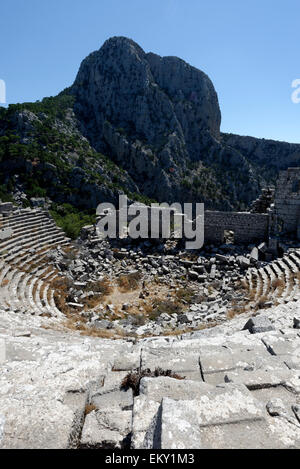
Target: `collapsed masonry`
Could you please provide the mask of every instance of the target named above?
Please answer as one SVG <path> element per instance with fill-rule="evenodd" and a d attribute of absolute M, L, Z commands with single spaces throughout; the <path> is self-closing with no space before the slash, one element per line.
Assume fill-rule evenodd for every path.
<path fill-rule="evenodd" d="M 299 169 L 291 169 L 280 175 L 275 197 L 275 203 L 267 209 L 267 213 L 205 212 L 205 248 L 188 256 L 180 241 L 169 239 L 163 244 L 159 238 L 153 243 L 143 239 L 136 242 L 127 236 L 121 244 L 119 238 L 110 243 L 95 236 L 95 227 L 86 227 L 76 244 L 72 245 L 45 210 L 19 209 L 10 203 L 0 204 L 0 302 L 7 310 L 25 313 L 30 310 L 35 316 L 62 317 L 61 311 L 74 310 L 88 328 L 112 328 L 125 334 L 163 334 L 166 327 L 175 330 L 186 328 L 187 324 L 193 330 L 213 322 L 224 322 L 227 316 L 266 305 L 270 307 L 277 302 L 291 300 L 298 292 L 299 255 L 297 241 L 285 239 L 283 234 L 297 235 L 298 213 L 292 211 L 298 208 L 299 195 L 296 191 Z M 91 306 L 92 298 L 98 294 L 89 284 L 105 277 L 118 290 L 118 279 L 139 272 L 143 285 L 129 301 L 119 303 L 119 298 L 109 296 L 109 303 Z M 151 289 L 158 282 L 164 287 L 173 306 L 177 291 L 190 285 L 193 295 L 192 306 L 180 306 L 179 312 L 161 315 L 160 309 L 156 310 Z M 161 223 L 163 210 L 158 208 L 155 213 Z M 157 312 L 157 316 L 146 313 L 150 307 Z M 63 296 L 60 289 L 64 279 L 66 289 Z M 140 323 L 136 321 L 135 313 L 140 314 Z M 71 252 L 64 251 L 63 246 L 69 246 Z M 152 220 L 150 216 L 147 227 L 149 231 Z M 150 207 L 146 207 L 148 214 L 152 214 Z M 278 259 L 271 265 L 266 265 L 274 259 Z M 157 234 L 161 236 L 161 224 Z M 246 289 L 240 292 L 241 285 Z M 252 244 L 258 240 L 257 247 Z"/>

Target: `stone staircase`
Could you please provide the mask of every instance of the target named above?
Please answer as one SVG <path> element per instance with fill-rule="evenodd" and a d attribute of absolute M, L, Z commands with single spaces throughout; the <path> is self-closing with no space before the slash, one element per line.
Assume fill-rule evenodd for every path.
<path fill-rule="evenodd" d="M 59 317 L 63 314 L 55 306 L 54 293 L 51 284 L 60 274 L 46 262 L 47 252 L 57 246 L 66 246 L 70 244 L 70 240 L 66 237 L 64 233 L 49 216 L 47 212 L 42 210 L 18 209 L 1 218 L 1 230 L 10 232 L 10 236 L 5 239 L 0 240 L 0 308 L 6 310 L 12 310 L 18 313 L 53 317 Z"/>
<path fill-rule="evenodd" d="M 282 257 L 258 269 L 252 267 L 247 271 L 246 278 L 248 292 L 250 296 L 251 304 L 256 305 L 262 301 L 265 303 L 270 302 L 278 304 L 283 304 L 300 299 L 299 283 L 300 277 L 300 249 L 295 249 Z"/>
<path fill-rule="evenodd" d="M 125 353 L 122 357 L 115 359 L 111 374 L 105 377 L 103 387 L 90 395 L 89 401 L 96 410 L 87 415 L 83 427 L 80 446 L 85 447 L 100 447 L 109 441 L 119 448 L 126 443 L 127 432 L 131 437 L 131 449 L 145 449 L 256 448 L 271 448 L 300 447 L 299 396 L 299 357 L 300 336 L 297 331 L 286 330 L 252 335 L 246 332 L 237 333 L 229 337 L 199 338 L 184 340 L 163 340 L 144 342 L 135 353 Z M 161 364 L 185 379 L 181 380 L 168 377 L 141 378 L 138 396 L 133 395 L 131 389 L 122 392 L 117 386 L 129 371 L 155 370 Z M 274 409 L 279 403 L 280 398 L 283 407 Z M 118 421 L 118 432 L 113 423 Z"/>
<path fill-rule="evenodd" d="M 246 319 L 236 318 L 226 331 L 220 327 L 210 331 L 202 331 L 184 336 L 142 340 L 135 343 L 124 341 L 110 341 L 40 329 L 32 333 L 15 330 L 10 335 L 8 329 L 0 329 L 0 366 L 6 371 L 0 374 L 0 421 L 2 425 L 0 436 L 0 448 L 11 448 L 176 449 L 261 449 L 300 448 L 300 331 L 293 328 L 293 311 L 287 313 L 281 305 L 274 317 L 273 330 L 254 333 L 242 329 Z M 160 367 L 178 376 L 143 377 L 134 390 L 121 388 L 121 384 L 129 373 L 153 371 Z M 278 321 L 282 314 L 287 321 L 283 329 Z M 29 387 L 28 376 L 32 379 Z M 260 317 L 265 317 L 266 311 Z"/>

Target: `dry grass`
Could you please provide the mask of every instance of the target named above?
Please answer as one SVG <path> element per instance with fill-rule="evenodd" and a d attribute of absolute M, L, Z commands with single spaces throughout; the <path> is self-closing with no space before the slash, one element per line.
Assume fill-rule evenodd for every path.
<path fill-rule="evenodd" d="M 124 292 L 136 290 L 139 286 L 139 282 L 140 282 L 142 277 L 141 273 L 137 272 L 136 272 L 125 275 L 121 275 L 117 280 L 117 281 L 120 291 Z"/>
<path fill-rule="evenodd" d="M 186 287 L 188 288 L 179 288 L 175 293 L 176 298 L 180 301 L 183 301 L 189 304 L 191 304 L 192 303 L 195 296 L 195 292 L 190 288 Z"/>
<path fill-rule="evenodd" d="M 254 301 L 254 300 L 256 296 L 256 291 L 253 287 L 249 292 L 248 297 L 250 302 Z"/>
<path fill-rule="evenodd" d="M 49 313 L 45 312 L 41 314 L 40 313 L 40 317 L 43 317 L 50 318 L 53 316 Z"/>
<path fill-rule="evenodd" d="M 38 282 L 35 282 L 34 286 L 33 287 L 32 292 L 33 298 L 35 298 L 38 287 Z"/>
<path fill-rule="evenodd" d="M 125 333 L 123 331 L 119 330 L 117 331 L 113 329 L 112 330 L 108 330 L 104 329 L 102 330 L 87 328 L 86 326 L 86 329 L 81 331 L 81 335 L 90 337 L 106 339 L 117 340 L 121 339 L 125 337 Z"/>
<path fill-rule="evenodd" d="M 273 280 L 271 286 L 272 290 L 275 291 L 277 289 L 281 291 L 283 291 L 283 290 L 285 286 L 285 281 L 282 279 L 277 278 Z"/>
<path fill-rule="evenodd" d="M 112 329 L 109 330 L 105 329 L 95 329 L 88 327 L 82 318 L 75 313 L 70 315 L 64 325 L 68 329 L 80 333 L 80 335 L 98 338 L 110 339 L 114 340 L 119 339 L 124 337 L 123 331 Z"/>
<path fill-rule="evenodd" d="M 2 287 L 4 287 L 8 285 L 9 284 L 9 280 L 6 279 L 2 281 L 1 286 Z"/>
<path fill-rule="evenodd" d="M 88 283 L 85 289 L 86 293 L 90 291 L 95 293 L 93 296 L 86 298 L 82 300 L 82 304 L 84 304 L 84 308 L 86 311 L 89 310 L 96 308 L 112 291 L 112 286 L 109 281 L 108 279 L 104 279 L 100 281 L 92 282 Z"/>
<path fill-rule="evenodd" d="M 95 309 L 100 303 L 102 299 L 103 298 L 99 295 L 95 295 L 93 296 L 82 300 L 82 304 L 84 305 L 84 310 L 87 311 Z"/>
<path fill-rule="evenodd" d="M 164 370 L 160 368 L 156 368 L 154 372 L 149 369 L 145 370 L 137 370 L 129 373 L 122 381 L 120 388 L 122 390 L 127 390 L 131 388 L 133 391 L 134 396 L 138 396 L 139 392 L 140 382 L 143 377 L 151 377 L 153 378 L 161 376 L 173 378 L 179 380 L 184 380 L 185 378 L 175 373 L 170 370 Z"/>
<path fill-rule="evenodd" d="M 240 282 L 240 287 L 242 290 L 246 290 L 246 292 L 249 288 L 249 285 L 246 279 L 242 279 Z"/>
<path fill-rule="evenodd" d="M 160 315 L 165 313 L 169 315 L 178 314 L 182 313 L 183 309 L 181 305 L 178 301 L 169 299 L 165 300 L 156 300 L 151 304 L 153 305 L 148 305 L 145 308 L 147 315 L 150 320 L 156 320 Z"/>
<path fill-rule="evenodd" d="M 67 316 L 71 313 L 71 309 L 67 303 L 68 295 L 69 290 L 71 286 L 71 281 L 68 279 L 64 277 L 60 278 L 56 278 L 51 282 L 50 283 L 51 287 L 54 291 L 54 297 L 56 305 L 56 306 L 61 312 Z"/>
<path fill-rule="evenodd" d="M 78 256 L 79 251 L 72 246 L 65 246 L 63 249 L 64 257 L 71 261 L 77 258 Z"/>
<path fill-rule="evenodd" d="M 88 283 L 85 289 L 85 291 L 91 291 L 95 292 L 99 294 L 103 297 L 108 296 L 112 291 L 112 286 L 109 281 L 108 279 L 104 279 L 100 281 L 90 282 Z"/>
<path fill-rule="evenodd" d="M 263 296 L 261 296 L 256 304 L 256 309 L 264 309 L 266 306 L 266 304 L 269 300 L 267 296 L 265 295 Z"/>
<path fill-rule="evenodd" d="M 235 308 L 229 309 L 227 312 L 227 317 L 228 319 L 232 319 L 237 316 L 243 314 L 247 312 L 246 306 L 245 305 L 241 305 Z"/>
<path fill-rule="evenodd" d="M 87 404 L 85 408 L 85 416 L 86 416 L 92 412 L 98 410 L 98 409 L 95 405 L 89 404 Z"/>
<path fill-rule="evenodd" d="M 146 316 L 143 314 L 134 314 L 136 315 L 132 316 L 132 324 L 136 326 L 142 326 L 146 324 L 147 320 Z"/>
<path fill-rule="evenodd" d="M 68 302 L 69 290 L 72 286 L 72 282 L 68 279 L 64 277 L 60 278 L 55 277 L 54 280 L 50 281 L 51 288 L 55 291 L 55 302 L 58 309 L 68 317 L 75 311 L 67 304 Z M 94 308 L 98 306 L 101 301 L 111 292 L 111 286 L 107 278 L 103 280 L 95 282 L 90 282 L 86 287 L 85 291 L 92 291 L 96 294 L 88 298 L 83 299 L 82 302 L 85 310 L 89 310 Z M 81 318 L 77 315 L 76 319 L 78 320 Z"/>

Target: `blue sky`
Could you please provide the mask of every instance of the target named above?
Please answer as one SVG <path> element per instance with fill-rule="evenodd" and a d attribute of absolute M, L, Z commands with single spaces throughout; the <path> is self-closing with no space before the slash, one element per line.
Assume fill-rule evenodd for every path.
<path fill-rule="evenodd" d="M 150 51 L 163 55 L 176 55 L 207 73 L 212 80 L 218 93 L 222 115 L 222 131 L 300 143 L 299 127 L 300 119 L 300 104 L 294 104 L 291 99 L 293 80 L 300 79 L 299 46 L 300 42 L 300 2 L 295 0 L 126 0 L 10 0 L 1 2 L 0 13 L 0 78 L 6 82 L 8 103 L 33 101 L 56 94 L 73 83 L 81 61 L 91 52 L 100 48 L 104 41 L 112 36 L 127 36 L 137 41 L 146 52 Z"/>

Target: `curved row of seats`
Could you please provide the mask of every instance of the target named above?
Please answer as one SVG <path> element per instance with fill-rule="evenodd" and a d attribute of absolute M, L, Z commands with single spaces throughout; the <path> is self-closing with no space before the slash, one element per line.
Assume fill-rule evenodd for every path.
<path fill-rule="evenodd" d="M 283 257 L 276 260 L 258 269 L 252 268 L 249 269 L 246 275 L 247 286 L 250 294 L 250 299 L 252 303 L 257 304 L 263 300 L 264 302 L 271 301 L 279 304 L 286 303 L 293 300 L 299 296 L 300 262 L 300 250 L 295 249 L 287 254 Z"/>
<path fill-rule="evenodd" d="M 58 317 L 62 315 L 55 305 L 54 292 L 50 284 L 59 276 L 58 271 L 47 263 L 47 252 L 58 246 L 66 246 L 70 244 L 70 240 L 66 237 L 64 233 L 49 216 L 48 212 L 39 209 L 35 210 L 27 209 L 17 209 L 8 216 L 1 218 L 1 229 L 9 229 L 13 232 L 9 238 L 0 241 L 0 308 L 26 314 L 54 317 Z"/>

